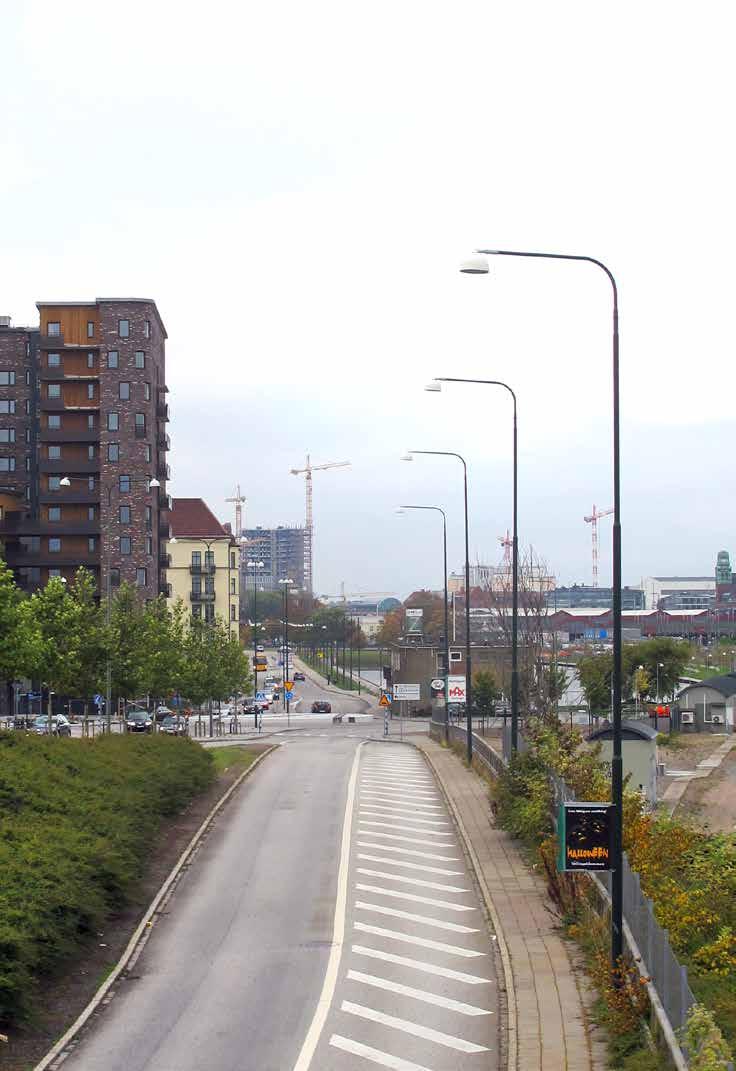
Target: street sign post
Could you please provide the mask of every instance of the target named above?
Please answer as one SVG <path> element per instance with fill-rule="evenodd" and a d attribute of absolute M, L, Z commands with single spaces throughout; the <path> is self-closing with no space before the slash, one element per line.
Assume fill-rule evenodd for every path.
<path fill-rule="evenodd" d="M 379 706 L 383 708 L 389 708 L 391 701 L 391 696 L 387 693 L 383 693 L 379 701 Z"/>
<path fill-rule="evenodd" d="M 285 689 L 285 699 L 288 703 L 289 702 L 293 699 L 293 693 L 289 688 Z"/>
<path fill-rule="evenodd" d="M 413 701 L 418 701 L 420 698 L 420 683 L 403 683 L 395 682 L 394 687 L 393 696 L 394 700 Z"/>
<path fill-rule="evenodd" d="M 289 681 L 284 681 L 284 686 L 285 690 L 290 692 L 293 691 L 293 682 Z"/>

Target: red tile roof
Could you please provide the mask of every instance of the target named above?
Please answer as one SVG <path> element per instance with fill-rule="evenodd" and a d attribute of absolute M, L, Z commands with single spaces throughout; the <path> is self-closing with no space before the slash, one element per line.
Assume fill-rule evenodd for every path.
<path fill-rule="evenodd" d="M 179 538 L 228 538 L 229 534 L 201 498 L 173 498 L 172 503 L 172 509 L 168 516 L 172 536 Z"/>

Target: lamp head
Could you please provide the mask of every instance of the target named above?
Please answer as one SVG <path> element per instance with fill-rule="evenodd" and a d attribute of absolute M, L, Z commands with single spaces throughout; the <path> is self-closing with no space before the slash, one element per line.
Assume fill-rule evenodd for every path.
<path fill-rule="evenodd" d="M 148 483 L 149 488 L 157 488 L 161 487 L 159 479 L 155 478 L 150 479 Z"/>
<path fill-rule="evenodd" d="M 436 379 L 425 385 L 424 390 L 430 392 L 441 392 L 442 386 L 440 382 Z"/>
<path fill-rule="evenodd" d="M 401 456 L 399 460 L 406 462 L 412 462 L 414 459 L 412 455 L 408 453 Z"/>
<path fill-rule="evenodd" d="M 68 477 L 64 476 L 59 480 L 60 486 L 67 487 L 71 486 L 71 481 Z"/>
<path fill-rule="evenodd" d="M 471 257 L 464 260 L 461 264 L 459 269 L 461 273 L 478 275 L 489 273 L 489 263 L 486 256 L 480 254 L 476 254 Z"/>
<path fill-rule="evenodd" d="M 178 541 L 176 537 L 174 536 L 168 540 L 169 544 L 177 544 Z"/>
<path fill-rule="evenodd" d="M 402 507 L 398 507 L 395 509 L 395 513 L 402 516 L 406 514 L 406 510 Z"/>

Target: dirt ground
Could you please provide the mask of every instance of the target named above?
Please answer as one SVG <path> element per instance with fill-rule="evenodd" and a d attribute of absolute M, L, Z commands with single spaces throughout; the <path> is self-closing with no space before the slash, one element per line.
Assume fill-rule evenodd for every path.
<path fill-rule="evenodd" d="M 688 816 L 710 832 L 734 832 L 736 828 L 736 751 L 732 751 L 726 757 L 720 767 L 714 770 L 707 778 L 692 781 L 688 786 L 676 812 L 679 817 Z"/>
<path fill-rule="evenodd" d="M 163 826 L 146 875 L 140 886 L 135 901 L 125 911 L 109 920 L 95 942 L 90 942 L 75 960 L 68 963 L 63 974 L 49 981 L 38 992 L 38 1019 L 25 1030 L 12 1033 L 7 1044 L 0 1044 L 0 1071 L 27 1071 L 35 1065 L 78 1016 L 117 962 L 146 909 L 196 831 L 218 800 L 242 772 L 242 766 L 224 772 L 207 793 L 197 799 L 177 818 Z M 249 742 L 248 749 L 254 751 L 264 751 L 269 745 Z M 225 812 L 232 801 L 232 797 L 225 806 Z"/>

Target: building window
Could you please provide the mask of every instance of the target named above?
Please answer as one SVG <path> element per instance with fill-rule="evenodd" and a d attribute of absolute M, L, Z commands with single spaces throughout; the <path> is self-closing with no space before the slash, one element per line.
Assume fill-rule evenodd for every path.
<path fill-rule="evenodd" d="M 118 322 L 118 331 L 119 337 L 124 338 L 128 338 L 130 333 L 130 325 L 128 319 L 120 319 Z"/>
<path fill-rule="evenodd" d="M 58 568 L 49 568 L 48 575 L 49 579 L 58 578 L 61 576 L 61 570 Z"/>
<path fill-rule="evenodd" d="M 61 414 L 49 414 L 47 420 L 48 421 L 47 425 L 49 429 L 57 429 L 57 430 L 61 428 Z"/>
<path fill-rule="evenodd" d="M 146 444 L 145 449 L 145 461 L 150 464 L 152 459 L 152 449 L 150 444 Z"/>
<path fill-rule="evenodd" d="M 236 566 L 236 555 L 234 551 L 230 553 L 230 559 L 231 569 L 235 570 Z"/>
<path fill-rule="evenodd" d="M 201 568 L 201 551 L 191 551 L 191 563 L 193 567 L 197 568 Z"/>
<path fill-rule="evenodd" d="M 141 429 L 145 432 L 146 421 L 144 413 L 135 412 L 135 425 L 136 429 Z"/>
<path fill-rule="evenodd" d="M 61 327 L 60 322 L 57 321 L 53 322 L 47 322 L 47 335 L 51 337 L 59 337 L 61 333 Z"/>
<path fill-rule="evenodd" d="M 108 443 L 107 452 L 107 460 L 111 462 L 115 462 L 119 461 L 119 443 Z"/>
<path fill-rule="evenodd" d="M 7 414 L 11 415 L 16 413 L 16 405 L 15 400 L 2 399 L 0 402 L 0 414 Z"/>
<path fill-rule="evenodd" d="M 95 491 L 95 476 L 88 476 L 88 491 Z"/>
<path fill-rule="evenodd" d="M 89 400 L 94 399 L 95 395 L 95 385 L 90 382 L 87 386 L 87 396 Z"/>
<path fill-rule="evenodd" d="M 204 589 L 207 594 L 214 595 L 215 591 L 214 584 L 214 577 L 210 576 L 205 576 L 205 589 Z"/>
<path fill-rule="evenodd" d="M 108 351 L 107 358 L 107 368 L 118 368 L 119 364 L 119 358 L 118 351 Z"/>
<path fill-rule="evenodd" d="M 130 382 L 119 382 L 119 398 L 122 400 L 130 400 Z"/>
<path fill-rule="evenodd" d="M 192 608 L 192 617 L 196 619 L 201 619 L 202 614 L 201 613 L 202 608 L 200 604 L 195 604 Z"/>
<path fill-rule="evenodd" d="M 119 508 L 119 520 L 121 524 L 130 524 L 131 520 L 131 510 L 129 505 L 121 505 Z"/>
<path fill-rule="evenodd" d="M 231 578 L 231 594 L 235 594 L 236 592 L 236 582 L 234 578 Z"/>
<path fill-rule="evenodd" d="M 88 538 L 88 551 L 91 553 L 95 551 L 96 547 L 96 537 L 92 536 Z"/>
<path fill-rule="evenodd" d="M 16 468 L 16 459 L 13 457 L 0 457 L 0 472 L 14 472 Z"/>
<path fill-rule="evenodd" d="M 47 358 L 47 363 L 48 367 L 61 367 L 61 358 L 59 353 L 48 353 Z"/>
<path fill-rule="evenodd" d="M 57 445 L 48 445 L 47 449 L 48 459 L 51 460 L 61 460 L 61 447 Z"/>
<path fill-rule="evenodd" d="M 150 383 L 146 382 L 144 385 L 144 401 L 150 401 L 151 397 L 151 388 Z"/>
<path fill-rule="evenodd" d="M 151 337 L 151 326 L 149 320 L 144 320 L 144 337 L 148 339 Z"/>
<path fill-rule="evenodd" d="M 205 604 L 204 609 L 204 618 L 205 622 L 210 624 L 214 622 L 215 614 L 215 610 L 213 605 L 209 604 Z"/>
<path fill-rule="evenodd" d="M 61 539 L 58 537 L 49 537 L 48 544 L 49 544 L 48 548 L 50 553 L 59 553 L 61 550 Z"/>
<path fill-rule="evenodd" d="M 30 415 L 30 399 L 26 399 L 25 402 L 24 407 L 26 415 Z"/>
<path fill-rule="evenodd" d="M 230 609 L 230 619 L 232 623 L 236 620 L 235 613 L 235 606 L 231 604 Z"/>
<path fill-rule="evenodd" d="M 137 369 L 145 369 L 145 355 L 144 351 L 135 351 L 134 356 L 134 364 Z"/>
<path fill-rule="evenodd" d="M 151 536 L 146 536 L 146 554 L 150 556 L 153 554 L 153 540 Z"/>
<path fill-rule="evenodd" d="M 24 493 L 26 501 L 30 501 L 31 496 L 31 492 L 30 485 L 26 484 Z"/>
<path fill-rule="evenodd" d="M 30 456 L 26 456 L 25 461 L 25 470 L 30 473 L 31 465 L 31 460 Z"/>
<path fill-rule="evenodd" d="M 130 492 L 131 488 L 131 481 L 129 475 L 119 475 L 119 491 L 124 493 L 126 492 Z"/>
<path fill-rule="evenodd" d="M 111 587 L 120 587 L 120 571 L 118 567 L 114 567 L 109 570 L 110 579 L 110 583 Z"/>
<path fill-rule="evenodd" d="M 0 386 L 15 386 L 15 371 L 0 371 Z"/>
<path fill-rule="evenodd" d="M 87 321 L 87 338 L 93 338 L 95 333 L 95 325 L 93 321 Z"/>
<path fill-rule="evenodd" d="M 88 445 L 87 452 L 88 456 L 88 460 L 95 460 L 95 445 Z"/>
<path fill-rule="evenodd" d="M 146 530 L 152 530 L 152 507 L 149 505 L 145 505 L 145 526 Z"/>
<path fill-rule="evenodd" d="M 51 522 L 57 522 L 61 521 L 61 506 L 48 506 L 48 520 Z"/>
<path fill-rule="evenodd" d="M 215 567 L 214 551 L 208 549 L 205 553 L 205 567 Z"/>
<path fill-rule="evenodd" d="M 61 396 L 61 385 L 57 383 L 49 383 L 47 386 L 47 394 L 48 398 L 53 399 L 59 399 Z"/>
<path fill-rule="evenodd" d="M 25 380 L 26 386 L 30 386 L 31 381 L 30 372 L 29 370 L 26 370 L 25 375 Z"/>
<path fill-rule="evenodd" d="M 95 354 L 92 352 L 88 352 L 87 357 L 87 365 L 88 369 L 93 369 L 95 366 Z"/>
<path fill-rule="evenodd" d="M 95 430 L 96 425 L 95 422 L 95 416 L 92 414 L 88 414 L 87 419 L 87 426 L 89 430 Z"/>
<path fill-rule="evenodd" d="M 31 439 L 30 428 L 26 428 L 25 431 L 25 439 L 26 443 L 30 444 Z"/>
<path fill-rule="evenodd" d="M 88 506 L 88 521 L 95 521 L 95 506 Z"/>
<path fill-rule="evenodd" d="M 145 587 L 147 584 L 147 569 L 140 567 L 136 569 L 136 582 L 137 586 L 141 587 Z"/>
<path fill-rule="evenodd" d="M 107 427 L 108 431 L 119 431 L 119 414 L 116 412 L 109 412 L 107 415 Z"/>
<path fill-rule="evenodd" d="M 131 554 L 131 537 L 127 536 L 121 536 L 120 541 L 120 553 L 127 556 Z"/>
<path fill-rule="evenodd" d="M 48 476 L 48 490 L 53 492 L 60 490 L 60 484 L 61 476 Z"/>
<path fill-rule="evenodd" d="M 201 593 L 201 576 L 198 574 L 194 574 L 192 577 L 192 594 L 199 596 Z"/>
<path fill-rule="evenodd" d="M 15 429 L 0 429 L 0 443 L 4 444 L 13 443 L 15 442 Z"/>

